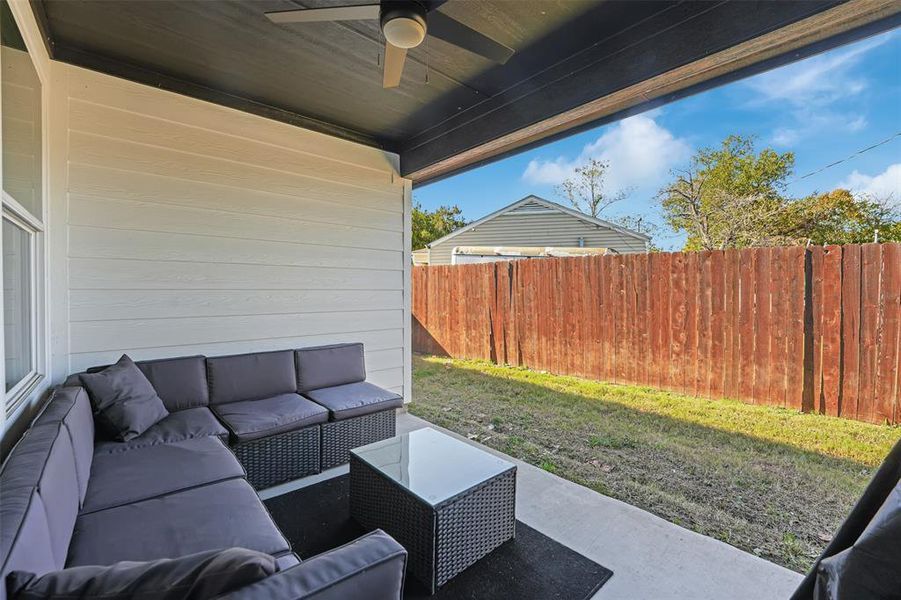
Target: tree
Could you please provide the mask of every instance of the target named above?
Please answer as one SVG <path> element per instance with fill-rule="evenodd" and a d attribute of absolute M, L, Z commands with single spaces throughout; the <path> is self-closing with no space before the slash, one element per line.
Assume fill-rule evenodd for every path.
<path fill-rule="evenodd" d="M 591 158 L 584 165 L 575 169 L 573 175 L 562 182 L 556 189 L 557 194 L 568 199 L 574 208 L 596 218 L 611 205 L 626 198 L 626 193 L 609 194 L 604 191 L 604 181 L 610 163 Z"/>
<path fill-rule="evenodd" d="M 465 219 L 461 217 L 462 211 L 458 206 L 440 206 L 431 211 L 422 208 L 421 204 L 415 203 L 412 210 L 412 250 L 424 248 L 427 244 L 448 234 L 457 229 L 466 225 Z"/>
<path fill-rule="evenodd" d="M 689 168 L 674 173 L 675 179 L 659 193 L 666 223 L 676 232 L 688 233 L 685 250 L 707 250 L 767 245 L 864 243 L 873 241 L 877 231 L 880 241 L 901 240 L 901 209 L 889 200 L 855 196 L 848 190 L 839 189 L 795 199 L 785 196 L 785 181 L 791 172 L 794 160 L 792 153 L 779 154 L 769 148 L 755 153 L 753 139 L 734 135 L 726 138 L 718 149 L 701 149 L 692 159 Z"/>
<path fill-rule="evenodd" d="M 849 190 L 837 189 L 823 194 L 813 194 L 807 197 L 787 202 L 775 220 L 771 244 L 813 243 L 818 244 L 843 244 L 872 242 L 878 236 L 879 241 L 901 241 L 901 208 L 887 199 L 875 199 L 865 196 L 855 197 Z"/>
<path fill-rule="evenodd" d="M 654 241 L 656 237 L 660 235 L 660 227 L 655 223 L 646 215 L 622 215 L 609 218 L 612 223 L 639 233 L 643 233 L 651 238 L 648 243 L 648 249 L 654 252 L 658 252 L 662 250 Z"/>
<path fill-rule="evenodd" d="M 779 154 L 768 148 L 756 154 L 753 138 L 733 135 L 726 138 L 719 148 L 704 148 L 695 154 L 686 170 L 674 172 L 675 180 L 661 190 L 659 197 L 667 224 L 676 232 L 688 233 L 685 250 L 708 250 L 758 245 L 773 235 L 774 225 L 784 207 L 785 181 L 792 171 L 795 159 L 792 153 Z"/>

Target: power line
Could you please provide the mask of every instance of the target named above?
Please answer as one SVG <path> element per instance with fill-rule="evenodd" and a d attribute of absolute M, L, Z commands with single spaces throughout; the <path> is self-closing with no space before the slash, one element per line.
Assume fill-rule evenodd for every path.
<path fill-rule="evenodd" d="M 788 185 L 795 183 L 799 181 L 820 173 L 828 169 L 848 161 L 864 153 L 888 143 L 901 135 L 901 132 L 898 132 L 888 138 L 856 152 L 844 158 L 831 163 L 797 178 L 788 183 Z"/>

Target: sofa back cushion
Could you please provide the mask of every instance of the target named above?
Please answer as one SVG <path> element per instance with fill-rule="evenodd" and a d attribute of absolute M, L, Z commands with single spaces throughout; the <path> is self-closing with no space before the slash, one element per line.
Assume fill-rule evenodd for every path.
<path fill-rule="evenodd" d="M 206 373 L 206 361 L 205 356 L 194 356 L 144 361 L 135 363 L 151 383 L 169 412 L 202 406 L 209 406 L 209 389 Z"/>
<path fill-rule="evenodd" d="M 95 434 L 95 426 L 89 396 L 83 387 L 64 387 L 54 389 L 46 407 L 33 423 L 35 427 L 56 423 L 61 423 L 69 437 L 73 450 L 73 456 L 75 463 L 75 470 L 79 491 L 79 507 L 83 503 L 87 489 L 93 458 Z"/>
<path fill-rule="evenodd" d="M 363 382 L 366 378 L 363 343 L 345 343 L 332 345 L 304 348 L 295 351 L 298 390 L 302 392 L 352 383 Z"/>
<path fill-rule="evenodd" d="M 0 563 L 0 582 L 5 582 L 10 572 L 23 570 L 42 574 L 54 571 L 61 568 L 53 555 L 46 510 L 39 495 L 31 488 L 4 490 L 3 502 L 0 508 L 0 551 L 4 562 Z M 0 585 L 0 599 L 5 598 L 5 585 Z"/>
<path fill-rule="evenodd" d="M 64 567 L 81 499 L 79 473 L 87 466 L 83 463 L 81 434 L 86 433 L 79 424 L 82 413 L 81 403 L 86 400 L 81 388 L 67 388 L 68 392 L 51 397 L 50 404 L 12 450 L 0 473 L 0 487 L 4 491 L 0 509 L 0 583 L 12 570 L 21 570 L 41 574 Z"/>
<path fill-rule="evenodd" d="M 297 391 L 297 385 L 293 351 L 288 350 L 206 358 L 207 373 L 210 389 L 209 399 L 211 404 L 219 404 L 244 400 L 251 400 L 267 398 L 286 393 L 293 393 Z"/>

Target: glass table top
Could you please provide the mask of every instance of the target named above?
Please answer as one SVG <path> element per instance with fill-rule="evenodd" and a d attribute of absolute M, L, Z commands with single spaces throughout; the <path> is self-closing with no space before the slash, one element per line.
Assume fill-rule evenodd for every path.
<path fill-rule="evenodd" d="M 425 428 L 351 450 L 352 454 L 433 507 L 479 484 L 514 467 L 514 464 L 431 428 Z"/>

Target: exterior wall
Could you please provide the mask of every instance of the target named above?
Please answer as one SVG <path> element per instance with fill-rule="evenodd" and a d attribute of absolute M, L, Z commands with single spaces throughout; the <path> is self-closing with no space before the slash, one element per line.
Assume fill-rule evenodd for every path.
<path fill-rule="evenodd" d="M 527 203 L 522 206 L 489 220 L 473 229 L 462 233 L 442 243 L 433 245 L 430 250 L 430 265 L 450 265 L 453 248 L 459 246 L 578 246 L 578 237 L 584 237 L 586 246 L 610 248 L 621 253 L 644 252 L 646 248 L 643 240 L 606 228 L 599 227 L 570 215 L 538 204 Z"/>
<path fill-rule="evenodd" d="M 54 335 L 54 377 L 113 360 L 126 351 L 135 359 L 196 354 L 216 355 L 348 341 L 363 341 L 371 381 L 410 397 L 409 264 L 410 183 L 398 177 L 396 155 L 163 91 L 54 62 L 55 125 L 50 146 L 64 148 L 57 195 L 52 200 L 51 262 L 59 265 L 52 298 L 54 308 L 67 316 Z"/>

